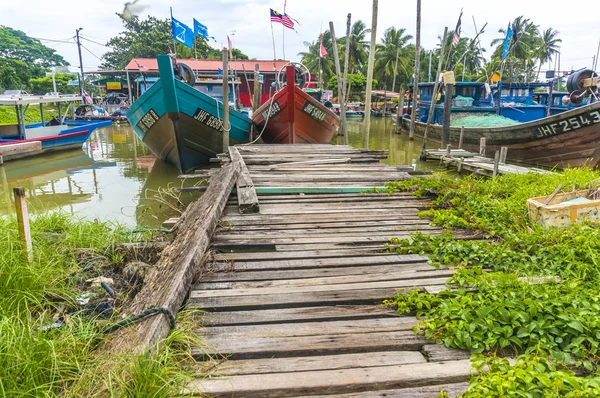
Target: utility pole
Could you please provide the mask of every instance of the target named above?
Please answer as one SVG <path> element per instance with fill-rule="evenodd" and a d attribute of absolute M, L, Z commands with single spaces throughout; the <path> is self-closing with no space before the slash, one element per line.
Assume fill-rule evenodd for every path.
<path fill-rule="evenodd" d="M 378 0 L 373 0 L 371 36 L 370 47 L 368 61 L 367 78 L 365 99 L 364 120 L 363 148 L 368 149 L 369 145 L 369 135 L 370 129 L 372 90 L 373 77 L 374 59 L 376 40 L 377 21 L 378 13 Z"/>
<path fill-rule="evenodd" d="M 81 51 L 81 47 L 79 33 L 84 28 L 79 28 L 77 29 L 76 30 L 76 37 L 78 49 L 79 58 L 80 70 L 80 76 L 79 80 L 80 94 L 82 96 L 82 100 L 83 102 L 84 81 L 84 75 L 82 57 Z"/>
<path fill-rule="evenodd" d="M 409 132 L 409 139 L 414 140 L 416 122 L 417 104 L 418 102 L 417 97 L 419 92 L 418 83 L 419 85 L 420 62 L 420 45 L 421 23 L 421 0 L 417 0 L 417 8 L 416 31 L 416 43 L 414 75 L 413 88 L 412 99 L 411 114 L 411 118 Z"/>

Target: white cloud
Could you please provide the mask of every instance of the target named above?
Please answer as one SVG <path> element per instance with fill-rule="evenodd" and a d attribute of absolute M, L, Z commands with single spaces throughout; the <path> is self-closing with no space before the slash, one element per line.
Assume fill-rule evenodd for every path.
<path fill-rule="evenodd" d="M 570 13 L 567 4 L 561 4 L 560 8 L 547 2 L 543 8 L 538 3 L 519 0 L 509 0 L 499 3 L 464 0 L 460 3 L 437 0 L 422 2 L 422 46 L 427 49 L 434 47 L 445 26 L 453 30 L 462 6 L 464 10 L 462 22 L 464 35 L 473 37 L 475 33 L 472 18 L 474 14 L 479 28 L 488 22 L 481 44 L 489 50 L 489 44 L 498 34 L 498 29 L 506 27 L 509 20 L 521 15 L 530 18 L 543 29 L 551 27 L 560 31 L 563 42 L 561 60 L 563 69 L 590 66 L 600 38 L 600 27 L 594 12 Z M 168 18 L 170 5 L 176 18 L 191 26 L 194 17 L 207 26 L 211 35 L 217 38 L 216 47 L 226 43 L 226 35 L 235 30 L 234 45 L 251 57 L 269 59 L 273 57 L 271 27 L 268 15 L 269 7 L 283 12 L 283 1 L 255 0 L 170 0 L 138 0 L 150 6 L 145 12 L 160 18 Z M 82 36 L 102 43 L 122 30 L 122 25 L 115 13 L 123 10 L 124 0 L 112 0 L 75 2 L 71 1 L 26 0 L 16 3 L 4 0 L 0 5 L 0 24 L 21 30 L 34 37 L 49 39 L 62 39 L 74 37 L 76 28 L 83 27 Z M 320 0 L 287 0 L 287 13 L 299 21 L 298 34 L 287 29 L 285 33 L 285 56 L 297 60 L 297 53 L 304 50 L 303 42 L 316 40 L 322 27 L 326 30 L 331 19 L 334 23 L 337 35 L 344 36 L 347 13 L 352 13 L 353 20 L 361 19 L 371 26 L 371 2 L 367 0 L 326 1 Z M 388 26 L 404 27 L 414 37 L 415 27 L 416 1 L 379 0 L 378 39 Z M 83 49 L 84 69 L 95 69 L 101 62 L 93 55 L 100 56 L 107 48 L 87 41 L 82 41 L 88 51 Z M 54 48 L 73 65 L 78 65 L 77 47 L 73 44 L 44 42 Z M 274 24 L 277 57 L 282 58 L 282 26 Z"/>

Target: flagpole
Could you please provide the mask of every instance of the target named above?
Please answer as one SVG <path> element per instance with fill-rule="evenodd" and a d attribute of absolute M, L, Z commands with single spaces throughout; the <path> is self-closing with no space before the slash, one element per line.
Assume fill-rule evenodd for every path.
<path fill-rule="evenodd" d="M 282 48 L 283 58 L 285 61 L 285 27 L 282 23 Z M 284 7 L 283 12 L 284 10 L 284 16 L 286 13 L 286 4 L 287 2 L 288 1 L 284 0 Z"/>
<path fill-rule="evenodd" d="M 196 76 L 198 73 L 198 61 L 196 45 L 196 36 L 195 34 L 194 41 L 194 47 L 195 59 L 195 63 L 196 71 L 195 69 Z"/>
<path fill-rule="evenodd" d="M 273 50 L 274 56 L 273 61 L 274 71 L 276 71 L 276 51 L 275 44 L 274 31 L 272 21 L 271 24 L 272 36 Z"/>

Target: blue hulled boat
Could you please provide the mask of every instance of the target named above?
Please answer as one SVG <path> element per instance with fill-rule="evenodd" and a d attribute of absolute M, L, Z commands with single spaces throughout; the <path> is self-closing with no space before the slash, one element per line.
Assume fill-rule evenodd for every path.
<path fill-rule="evenodd" d="M 207 162 L 223 151 L 223 102 L 199 91 L 187 84 L 175 78 L 172 61 L 168 55 L 161 55 L 157 57 L 160 79 L 139 98 L 130 109 L 127 116 L 136 134 L 150 149 L 157 157 L 174 165 L 184 173 Z M 252 122 L 248 117 L 230 107 L 229 112 L 230 132 L 229 130 L 230 146 L 249 141 Z M 177 63 L 178 69 L 185 69 L 188 82 L 193 85 L 195 78 L 191 69 Z"/>
<path fill-rule="evenodd" d="M 41 96 L 21 95 L 19 96 L 0 96 L 0 106 L 11 106 L 16 110 L 17 124 L 0 125 L 0 153 L 5 161 L 28 157 L 47 152 L 81 148 L 95 129 L 112 125 L 112 121 L 66 120 L 62 114 L 60 104 L 68 101 L 70 109 L 74 103 L 81 101 L 81 97 L 75 96 Z M 42 123 L 26 124 L 24 114 L 31 105 L 39 105 Z M 44 119 L 42 104 L 57 103 L 58 116 L 47 122 Z M 13 144 L 24 144 L 34 142 L 40 142 L 35 150 L 11 150 L 17 147 Z"/>

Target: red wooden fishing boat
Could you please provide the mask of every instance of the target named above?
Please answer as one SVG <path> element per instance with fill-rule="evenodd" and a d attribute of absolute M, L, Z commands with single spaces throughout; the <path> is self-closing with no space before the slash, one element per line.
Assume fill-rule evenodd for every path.
<path fill-rule="evenodd" d="M 302 71 L 289 64 L 286 70 L 286 82 L 292 82 L 296 84 L 287 84 L 268 101 L 258 108 L 253 115 L 253 121 L 258 128 L 258 132 L 262 132 L 261 138 L 266 143 L 277 143 L 286 144 L 293 143 L 316 144 L 330 143 L 339 126 L 340 118 L 326 107 L 301 89 L 304 84 Z M 299 83 L 300 87 L 295 86 Z"/>

